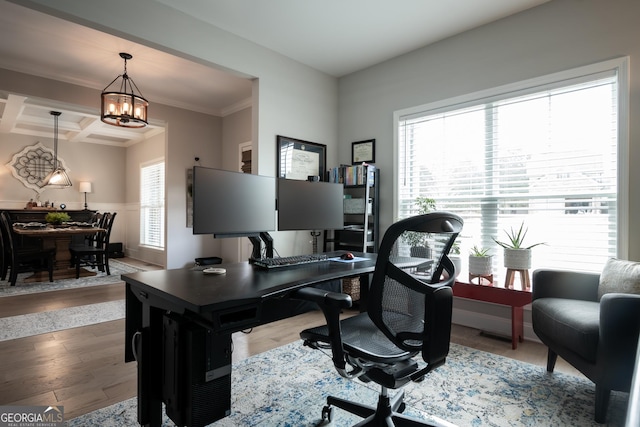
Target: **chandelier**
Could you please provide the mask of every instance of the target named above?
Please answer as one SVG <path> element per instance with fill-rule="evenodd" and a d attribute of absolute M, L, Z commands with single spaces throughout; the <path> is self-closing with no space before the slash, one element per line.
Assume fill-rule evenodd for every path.
<path fill-rule="evenodd" d="M 136 128 L 140 128 L 144 127 L 148 124 L 147 117 L 148 102 L 142 95 L 137 86 L 127 73 L 127 60 L 132 59 L 132 55 L 124 52 L 119 54 L 124 61 L 124 73 L 118 76 L 102 91 L 101 98 L 101 121 L 108 124 L 121 127 Z M 115 81 L 121 79 L 119 87 Z"/>
<path fill-rule="evenodd" d="M 54 118 L 54 148 L 53 171 L 43 180 L 43 185 L 55 187 L 71 187 L 72 183 L 64 168 L 62 166 L 58 161 L 57 155 L 58 151 L 58 119 L 62 112 L 54 111 L 50 111 L 50 113 Z"/>

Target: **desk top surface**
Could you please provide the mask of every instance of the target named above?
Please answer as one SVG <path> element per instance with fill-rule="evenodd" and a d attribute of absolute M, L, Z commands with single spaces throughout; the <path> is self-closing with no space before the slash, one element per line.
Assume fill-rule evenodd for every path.
<path fill-rule="evenodd" d="M 41 237 L 53 236 L 72 235 L 93 234 L 106 231 L 105 229 L 96 227 L 63 227 L 57 228 L 53 227 L 33 228 L 23 228 L 14 226 L 13 229 L 17 234 L 36 237 L 40 236 Z"/>
<path fill-rule="evenodd" d="M 134 293 L 140 298 L 143 292 L 153 305 L 161 302 L 166 309 L 180 312 L 187 309 L 195 313 L 203 313 L 257 302 L 265 298 L 276 298 L 298 288 L 324 282 L 373 272 L 377 255 L 357 253 L 357 256 L 366 260 L 353 262 L 327 261 L 270 270 L 261 269 L 246 262 L 215 265 L 226 269 L 226 273 L 221 275 L 213 275 L 189 269 L 177 269 L 139 272 L 122 275 L 122 279 L 133 288 Z"/>

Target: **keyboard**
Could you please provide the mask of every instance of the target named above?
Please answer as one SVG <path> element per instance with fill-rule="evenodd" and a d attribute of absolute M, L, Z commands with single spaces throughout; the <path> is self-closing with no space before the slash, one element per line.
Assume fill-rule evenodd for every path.
<path fill-rule="evenodd" d="M 304 255 L 299 255 L 286 257 L 264 258 L 254 260 L 254 265 L 260 268 L 267 269 L 271 269 L 295 266 L 326 261 L 329 259 L 326 254 L 306 254 Z"/>

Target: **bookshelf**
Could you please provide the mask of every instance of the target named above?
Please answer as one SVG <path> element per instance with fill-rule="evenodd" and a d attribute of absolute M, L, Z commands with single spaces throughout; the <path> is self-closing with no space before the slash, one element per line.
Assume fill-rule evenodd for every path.
<path fill-rule="evenodd" d="M 328 181 L 338 183 L 342 183 L 344 187 L 344 228 L 340 230 L 325 230 L 324 250 L 344 250 L 362 252 L 377 252 L 379 245 L 379 187 L 380 171 L 374 165 L 362 165 L 343 165 L 339 167 L 333 168 L 328 171 Z"/>

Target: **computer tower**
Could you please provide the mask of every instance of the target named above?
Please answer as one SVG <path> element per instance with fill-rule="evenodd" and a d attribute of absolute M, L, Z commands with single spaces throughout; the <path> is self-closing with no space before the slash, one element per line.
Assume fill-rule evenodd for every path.
<path fill-rule="evenodd" d="M 175 314 L 165 314 L 163 321 L 163 372 L 162 399 L 165 404 L 167 416 L 178 426 L 201 427 L 230 415 L 231 397 L 231 334 L 218 335 L 209 329 Z"/>

